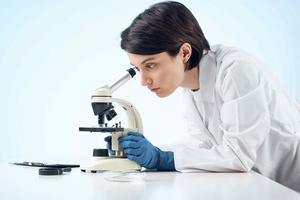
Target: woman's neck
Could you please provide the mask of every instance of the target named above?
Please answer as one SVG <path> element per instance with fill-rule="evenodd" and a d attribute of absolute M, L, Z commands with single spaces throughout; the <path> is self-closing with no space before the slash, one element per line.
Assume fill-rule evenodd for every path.
<path fill-rule="evenodd" d="M 184 80 L 183 81 L 181 85 L 182 88 L 190 89 L 194 91 L 195 91 L 199 90 L 200 86 L 199 79 L 199 65 L 189 70 L 184 72 L 185 74 Z"/>

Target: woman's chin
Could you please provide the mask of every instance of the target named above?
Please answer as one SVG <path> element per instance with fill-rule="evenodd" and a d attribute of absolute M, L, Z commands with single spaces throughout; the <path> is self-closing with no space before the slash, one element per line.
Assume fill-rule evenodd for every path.
<path fill-rule="evenodd" d="M 167 92 L 160 90 L 156 92 L 155 92 L 158 97 L 162 98 L 170 96 L 173 92 Z"/>

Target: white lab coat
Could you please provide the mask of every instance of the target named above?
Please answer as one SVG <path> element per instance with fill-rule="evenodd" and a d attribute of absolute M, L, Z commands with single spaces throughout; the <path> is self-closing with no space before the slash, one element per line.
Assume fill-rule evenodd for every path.
<path fill-rule="evenodd" d="M 168 150 L 173 150 L 176 170 L 184 172 L 193 171 L 215 171 L 219 172 L 232 171 L 248 171 L 252 169 L 284 185 L 300 191 L 300 105 L 295 99 L 288 95 L 278 82 L 263 64 L 253 57 L 240 49 L 217 45 L 205 54 L 200 62 L 200 90 L 194 92 L 190 90 L 184 90 L 185 119 L 188 129 L 184 134 L 187 138 L 177 145 L 169 146 Z"/>

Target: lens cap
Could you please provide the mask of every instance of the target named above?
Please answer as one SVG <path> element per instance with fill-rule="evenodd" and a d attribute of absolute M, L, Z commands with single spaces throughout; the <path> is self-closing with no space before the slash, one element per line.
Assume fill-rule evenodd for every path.
<path fill-rule="evenodd" d="M 108 151 L 108 149 L 93 149 L 93 157 L 105 157 L 109 156 Z"/>
<path fill-rule="evenodd" d="M 54 175 L 60 175 L 64 173 L 62 172 L 70 172 L 71 170 L 71 168 L 40 168 L 39 171 L 39 175 L 47 175 L 45 176 Z"/>

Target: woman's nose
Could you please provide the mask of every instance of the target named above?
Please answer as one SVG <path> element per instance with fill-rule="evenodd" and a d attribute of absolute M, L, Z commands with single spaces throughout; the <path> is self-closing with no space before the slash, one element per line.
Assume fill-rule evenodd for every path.
<path fill-rule="evenodd" d="M 147 77 L 143 75 L 141 77 L 141 85 L 143 86 L 147 86 L 152 84 L 152 82 L 151 78 Z"/>

